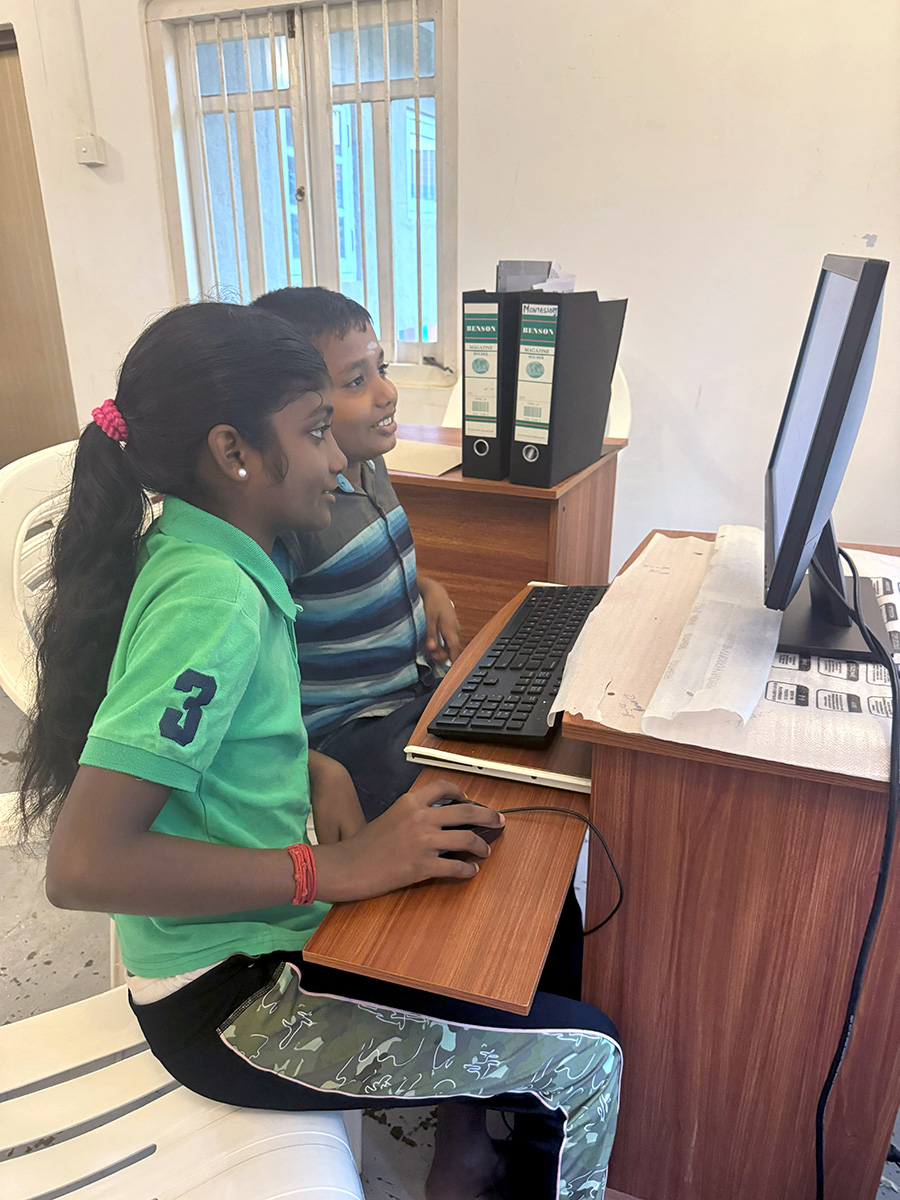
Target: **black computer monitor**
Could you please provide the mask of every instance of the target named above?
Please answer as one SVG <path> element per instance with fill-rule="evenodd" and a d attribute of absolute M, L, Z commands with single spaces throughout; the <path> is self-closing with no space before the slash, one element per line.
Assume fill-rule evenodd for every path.
<path fill-rule="evenodd" d="M 844 609 L 817 574 L 814 564 L 850 599 L 839 561 L 831 514 L 862 419 L 874 369 L 882 312 L 882 297 L 888 263 L 882 260 L 830 255 L 825 257 L 766 475 L 765 550 L 765 605 L 784 612 L 779 651 L 832 657 L 869 659 L 873 657 Z M 890 643 L 872 585 L 864 580 L 863 613 L 867 624 L 890 650 Z"/>

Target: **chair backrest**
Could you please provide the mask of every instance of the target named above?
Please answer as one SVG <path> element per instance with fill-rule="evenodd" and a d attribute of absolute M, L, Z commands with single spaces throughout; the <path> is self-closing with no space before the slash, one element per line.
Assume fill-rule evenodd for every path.
<path fill-rule="evenodd" d="M 77 441 L 72 440 L 37 452 L 17 460 L 0 470 L 0 687 L 23 712 L 30 708 L 34 692 L 34 620 L 49 581 L 49 558 L 56 527 L 67 505 Z M 155 496 L 147 512 L 147 524 L 161 512 L 162 498 Z"/>
<path fill-rule="evenodd" d="M 0 687 L 22 711 L 30 707 L 34 686 L 33 663 L 34 646 L 31 631 L 43 589 L 48 581 L 48 558 L 56 525 L 66 505 L 76 441 L 69 441 L 29 455 L 12 463 L 0 470 Z"/>
<path fill-rule="evenodd" d="M 610 402 L 607 419 L 606 436 L 613 438 L 628 438 L 631 424 L 631 405 L 629 388 L 622 367 L 617 362 L 612 381 Z"/>

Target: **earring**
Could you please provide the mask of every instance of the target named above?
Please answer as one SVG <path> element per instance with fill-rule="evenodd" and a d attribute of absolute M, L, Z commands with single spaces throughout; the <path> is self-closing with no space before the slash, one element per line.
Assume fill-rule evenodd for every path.
<path fill-rule="evenodd" d="M 247 470 L 242 467 L 237 471 L 239 478 L 244 479 L 247 477 Z"/>

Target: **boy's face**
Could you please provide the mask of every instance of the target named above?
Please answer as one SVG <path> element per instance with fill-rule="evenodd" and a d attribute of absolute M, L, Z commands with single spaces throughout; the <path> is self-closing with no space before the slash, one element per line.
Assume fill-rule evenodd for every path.
<path fill-rule="evenodd" d="M 397 389 L 387 376 L 384 353 L 370 325 L 363 332 L 352 328 L 344 338 L 317 339 L 316 345 L 322 354 L 334 385 L 332 400 L 334 407 L 331 429 L 336 442 L 347 458 L 350 466 L 383 455 L 396 444 L 397 425 L 394 417 L 397 401 Z"/>

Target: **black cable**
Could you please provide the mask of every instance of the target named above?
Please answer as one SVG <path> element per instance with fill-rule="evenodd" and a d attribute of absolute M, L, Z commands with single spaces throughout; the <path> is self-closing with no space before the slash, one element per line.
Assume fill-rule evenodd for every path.
<path fill-rule="evenodd" d="M 564 809 L 551 806 L 525 806 L 521 807 L 498 810 L 505 814 L 509 813 L 532 812 L 550 812 L 579 819 L 588 826 L 590 830 L 600 841 L 612 867 L 618 884 L 619 892 L 618 898 L 613 908 L 602 921 L 584 932 L 584 938 L 594 933 L 611 920 L 621 905 L 624 897 L 624 888 L 619 871 L 609 848 L 603 836 L 591 820 L 575 810 Z"/>
<path fill-rule="evenodd" d="M 830 1093 L 847 1049 L 870 952 L 881 914 L 895 837 L 900 789 L 900 679 L 892 656 L 866 625 L 861 611 L 859 575 L 856 566 L 844 550 L 840 549 L 839 554 L 849 565 L 853 581 L 853 605 L 849 604 L 843 594 L 826 575 L 814 559 L 812 565 L 821 579 L 850 613 L 870 651 L 885 667 L 892 692 L 892 711 L 890 745 L 889 798 L 880 866 L 872 903 L 851 983 L 844 1021 L 837 1047 L 818 1101 L 816 1113 L 816 1199 L 824 1200 L 824 1116 Z"/>

